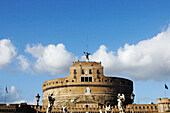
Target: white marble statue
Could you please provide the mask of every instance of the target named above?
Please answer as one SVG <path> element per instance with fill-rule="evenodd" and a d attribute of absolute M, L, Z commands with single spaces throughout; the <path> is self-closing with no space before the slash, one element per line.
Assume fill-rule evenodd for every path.
<path fill-rule="evenodd" d="M 52 93 L 47 96 L 48 100 L 48 104 L 47 113 L 51 113 L 51 112 L 55 99 L 51 97 L 54 95 Z"/>
<path fill-rule="evenodd" d="M 111 110 L 110 105 L 107 107 L 106 105 L 105 112 L 106 113 Z"/>
<path fill-rule="evenodd" d="M 86 87 L 85 91 L 85 95 L 90 95 L 91 91 L 89 87 Z"/>
<path fill-rule="evenodd" d="M 99 112 L 102 113 L 102 110 L 100 108 Z"/>
<path fill-rule="evenodd" d="M 118 98 L 117 101 L 118 101 L 118 105 L 119 113 L 125 113 L 124 109 L 123 108 L 123 104 L 125 100 L 125 95 L 123 93 L 121 96 L 120 92 L 117 97 Z"/>
<path fill-rule="evenodd" d="M 67 106 L 66 106 L 64 107 L 63 108 L 63 113 L 67 113 Z"/>

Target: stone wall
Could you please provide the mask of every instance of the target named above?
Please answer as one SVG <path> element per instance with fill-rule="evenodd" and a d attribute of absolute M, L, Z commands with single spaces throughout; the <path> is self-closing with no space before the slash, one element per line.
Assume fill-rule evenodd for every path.
<path fill-rule="evenodd" d="M 82 101 L 92 101 L 92 102 L 104 105 L 109 105 L 107 104 L 113 105 L 117 105 L 117 97 L 118 93 L 122 93 L 125 94 L 126 99 L 125 104 L 131 104 L 131 101 L 130 96 L 133 91 L 133 82 L 130 80 L 122 78 L 114 77 L 108 77 L 104 76 L 103 71 L 103 67 L 101 66 L 101 62 L 74 62 L 72 66 L 70 68 L 70 76 L 66 77 L 67 78 L 62 78 L 50 80 L 43 83 L 43 105 L 47 106 L 48 100 L 48 95 L 53 92 L 53 97 L 54 97 L 56 101 L 55 101 L 54 105 L 65 105 L 72 106 L 72 107 L 76 105 L 76 103 L 80 103 Z"/>
<path fill-rule="evenodd" d="M 0 113 L 36 113 L 36 111 L 37 109 L 39 113 L 45 113 L 47 109 L 47 106 L 38 106 L 38 109 L 36 105 L 27 105 L 26 103 L 22 103 L 20 104 L 9 104 L 8 106 L 5 104 L 0 104 Z M 71 113 L 69 112 L 76 113 L 83 113 L 87 112 L 92 113 L 99 113 L 99 110 L 102 110 L 103 113 L 105 112 L 105 107 L 103 106 L 94 106 L 92 105 L 87 108 L 86 106 L 80 105 L 79 106 L 73 107 L 67 107 L 68 112 Z M 134 113 L 154 113 L 158 112 L 158 108 L 156 104 L 135 104 L 133 105 L 134 107 Z M 52 111 L 52 113 L 61 113 L 62 106 L 53 106 Z M 126 105 L 124 108 L 126 113 L 132 113 L 132 105 L 130 104 L 131 105 Z M 112 105 L 111 110 L 108 111 L 108 113 L 118 113 L 119 111 L 117 106 L 113 106 Z"/>
<path fill-rule="evenodd" d="M 163 99 L 159 98 L 158 97 L 157 102 L 159 110 L 159 112 L 170 112 L 170 99 L 166 98 L 161 98 Z"/>

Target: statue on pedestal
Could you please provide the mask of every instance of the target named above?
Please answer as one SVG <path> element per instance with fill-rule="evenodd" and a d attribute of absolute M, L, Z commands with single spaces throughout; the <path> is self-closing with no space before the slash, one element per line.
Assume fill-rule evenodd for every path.
<path fill-rule="evenodd" d="M 54 95 L 52 93 L 48 95 L 48 104 L 47 113 L 51 113 L 52 108 L 55 100 L 52 96 Z"/>
<path fill-rule="evenodd" d="M 125 110 L 123 108 L 123 104 L 125 100 L 125 96 L 126 95 L 122 94 L 119 93 L 117 97 L 118 99 L 117 98 L 118 104 L 119 113 L 125 113 Z"/>
<path fill-rule="evenodd" d="M 132 106 L 132 113 L 134 113 L 134 109 L 133 105 L 135 96 L 133 92 L 132 92 L 131 96 Z"/>
<path fill-rule="evenodd" d="M 89 57 L 90 53 L 86 52 L 84 52 L 84 53 L 86 57 L 86 62 L 89 62 Z"/>
<path fill-rule="evenodd" d="M 100 108 L 99 112 L 102 113 L 102 110 Z"/>
<path fill-rule="evenodd" d="M 105 112 L 106 113 L 108 113 L 106 112 L 111 111 L 110 104 L 108 108 L 106 105 Z"/>
<path fill-rule="evenodd" d="M 67 106 L 63 107 L 63 111 L 62 109 L 63 113 L 67 113 Z"/>

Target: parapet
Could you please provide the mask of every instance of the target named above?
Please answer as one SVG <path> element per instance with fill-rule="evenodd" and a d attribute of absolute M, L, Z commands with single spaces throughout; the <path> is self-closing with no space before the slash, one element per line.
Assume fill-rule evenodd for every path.
<path fill-rule="evenodd" d="M 101 66 L 101 62 L 97 62 L 91 61 L 87 62 L 83 61 L 76 61 L 78 62 L 73 62 L 72 66 L 81 66 L 79 65 L 84 66 Z"/>
<path fill-rule="evenodd" d="M 170 99 L 166 98 L 158 98 L 157 100 L 157 104 L 161 104 L 168 103 L 166 104 L 170 103 Z"/>

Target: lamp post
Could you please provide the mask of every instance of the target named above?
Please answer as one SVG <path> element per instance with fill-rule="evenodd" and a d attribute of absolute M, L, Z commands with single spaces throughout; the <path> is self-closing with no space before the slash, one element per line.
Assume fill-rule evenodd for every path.
<path fill-rule="evenodd" d="M 134 98 L 135 96 L 132 92 L 131 96 L 132 104 L 132 113 L 134 113 L 134 106 L 133 108 Z"/>
<path fill-rule="evenodd" d="M 38 93 L 36 97 L 37 104 L 36 108 L 37 106 L 37 113 L 38 113 L 38 109 L 40 97 Z"/>

